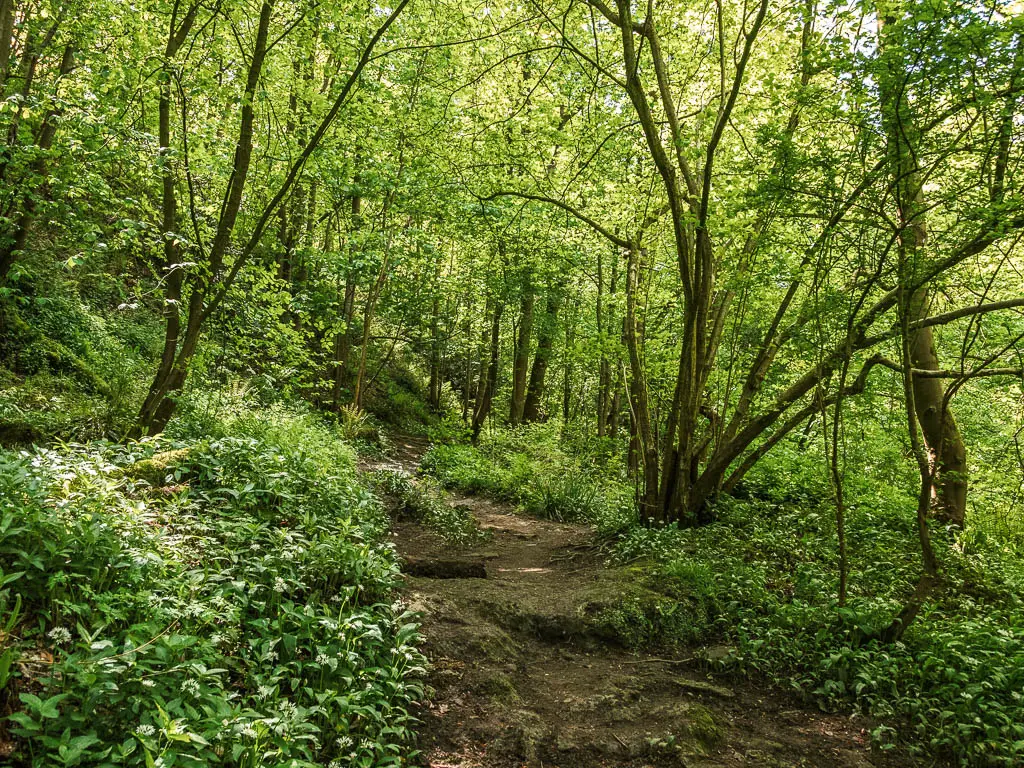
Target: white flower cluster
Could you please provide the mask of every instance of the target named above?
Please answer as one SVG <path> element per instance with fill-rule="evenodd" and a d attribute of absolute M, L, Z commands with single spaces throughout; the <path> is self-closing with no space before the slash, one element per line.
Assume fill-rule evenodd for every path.
<path fill-rule="evenodd" d="M 70 642 L 72 637 L 70 631 L 64 627 L 55 627 L 48 632 L 48 637 L 56 644 L 62 644 Z"/>

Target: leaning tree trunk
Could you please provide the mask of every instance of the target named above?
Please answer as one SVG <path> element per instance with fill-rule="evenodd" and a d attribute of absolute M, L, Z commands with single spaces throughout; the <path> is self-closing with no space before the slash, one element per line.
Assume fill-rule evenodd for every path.
<path fill-rule="evenodd" d="M 203 323 L 208 313 L 206 302 L 212 281 L 223 265 L 223 259 L 228 251 L 241 205 L 253 153 L 254 99 L 268 50 L 269 29 L 273 6 L 269 0 L 264 0 L 261 9 L 253 53 L 250 60 L 244 94 L 240 111 L 241 116 L 232 171 L 215 235 L 210 247 L 207 262 L 208 273 L 193 289 L 189 301 L 188 318 L 184 335 L 169 372 L 161 365 L 142 408 L 133 432 L 134 436 L 159 433 L 164 429 L 176 407 L 175 396 L 184 386 L 192 359 L 197 349 Z M 171 345 L 176 330 L 172 322 L 165 326 L 165 352 Z"/>
<path fill-rule="evenodd" d="M 168 380 L 174 364 L 181 332 L 181 301 L 184 278 L 184 268 L 181 264 L 181 252 L 176 235 L 178 218 L 175 173 L 170 151 L 171 143 L 172 74 L 170 66 L 177 52 L 188 36 L 199 8 L 198 2 L 189 9 L 178 28 L 171 25 L 165 49 L 165 66 L 159 74 L 158 135 L 162 159 L 161 168 L 162 196 L 161 200 L 164 261 L 163 268 L 165 281 L 163 311 L 165 330 L 164 344 L 157 373 L 142 407 L 142 413 L 155 413 L 161 393 L 160 385 Z"/>

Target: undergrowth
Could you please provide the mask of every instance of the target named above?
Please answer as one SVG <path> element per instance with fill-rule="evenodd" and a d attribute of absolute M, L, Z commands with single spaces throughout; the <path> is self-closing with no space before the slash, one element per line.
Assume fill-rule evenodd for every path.
<path fill-rule="evenodd" d="M 602 532 L 619 530 L 635 520 L 631 487 L 621 480 L 609 477 L 607 469 L 582 455 L 572 455 L 561 448 L 557 431 L 552 424 L 536 424 L 510 431 L 490 433 L 478 446 L 459 444 L 433 446 L 423 458 L 421 467 L 447 488 L 457 488 L 467 493 L 485 495 L 516 504 L 529 514 L 562 522 L 588 522 Z"/>
<path fill-rule="evenodd" d="M 14 739 L 13 765 L 36 766 L 405 766 L 415 720 L 412 709 L 423 693 L 417 626 L 392 593 L 398 572 L 393 550 L 382 541 L 387 519 L 377 498 L 357 480 L 353 452 L 313 416 L 277 411 L 237 413 L 203 439 L 192 437 L 185 421 L 175 441 L 149 441 L 123 446 L 99 443 L 0 454 L 0 625 L 7 649 L 0 658 L 0 708 L 10 716 L 0 726 L 0 741 Z"/>
<path fill-rule="evenodd" d="M 413 479 L 409 474 L 401 470 L 385 470 L 374 472 L 370 480 L 381 494 L 391 499 L 398 514 L 421 524 L 441 535 L 449 543 L 458 548 L 470 547 L 487 540 L 489 536 L 487 532 L 480 529 L 475 519 L 467 508 L 449 503 L 443 490 L 430 478 Z"/>
<path fill-rule="evenodd" d="M 715 523 L 700 528 L 622 526 L 609 548 L 611 563 L 633 568 L 638 582 L 677 602 L 678 612 L 662 607 L 654 618 L 624 603 L 607 619 L 629 628 L 640 643 L 654 632 L 660 644 L 672 644 L 666 633 L 676 633 L 679 644 L 701 642 L 718 644 L 709 661 L 726 672 L 774 682 L 827 709 L 858 709 L 882 721 L 871 733 L 877 749 L 887 749 L 900 739 L 916 752 L 943 755 L 962 765 L 1017 766 L 1024 762 L 1024 571 L 1019 549 L 977 527 L 957 535 L 936 526 L 932 533 L 943 563 L 944 584 L 899 643 L 883 645 L 870 637 L 896 615 L 920 574 L 912 496 L 893 485 L 850 474 L 848 485 L 847 538 L 850 556 L 850 588 L 847 606 L 837 606 L 836 530 L 827 479 L 818 464 L 796 446 L 783 447 L 757 467 L 736 496 L 717 501 Z M 423 463 L 445 485 L 504 498 L 545 516 L 595 522 L 611 530 L 629 515 L 622 512 L 606 517 L 608 485 L 596 480 L 584 456 L 539 430 L 495 435 L 477 449 L 465 445 L 434 448 Z M 566 488 L 573 507 L 557 491 Z"/>

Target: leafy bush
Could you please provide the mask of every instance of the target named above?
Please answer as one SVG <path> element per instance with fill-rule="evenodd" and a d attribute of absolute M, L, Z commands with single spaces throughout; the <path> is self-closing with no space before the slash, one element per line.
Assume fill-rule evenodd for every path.
<path fill-rule="evenodd" d="M 469 547 L 489 538 L 489 534 L 479 528 L 476 520 L 465 507 L 451 505 L 445 497 L 443 490 L 428 478 L 421 478 L 416 481 L 403 470 L 378 470 L 371 478 L 374 485 L 382 493 L 392 498 L 397 511 L 401 514 L 423 524 L 438 533 L 447 541 L 457 547 Z"/>
<path fill-rule="evenodd" d="M 10 669 L 3 694 L 16 711 L 3 726 L 17 739 L 17 760 L 26 765 L 134 765 L 404 766 L 414 723 L 412 708 L 422 694 L 416 624 L 391 596 L 398 570 L 392 549 L 381 541 L 386 521 L 379 501 L 356 481 L 352 452 L 307 416 L 278 413 L 272 418 L 237 415 L 234 432 L 204 441 L 146 442 L 123 447 L 101 444 L 0 455 L 0 623 L 19 608 L 23 618 L 11 628 L 18 665 L 0 659 L 0 673 Z M 171 447 L 174 460 L 153 483 L 137 477 L 140 462 Z"/>

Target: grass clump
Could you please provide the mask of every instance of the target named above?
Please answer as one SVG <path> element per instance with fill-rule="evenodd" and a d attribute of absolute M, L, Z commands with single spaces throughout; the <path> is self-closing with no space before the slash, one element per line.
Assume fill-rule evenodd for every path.
<path fill-rule="evenodd" d="M 0 706 L 12 713 L 0 727 L 16 744 L 15 765 L 200 766 L 208 765 L 395 766 L 407 764 L 415 703 L 423 696 L 416 624 L 392 596 L 398 572 L 393 549 L 382 541 L 387 519 L 376 497 L 358 482 L 351 450 L 309 416 L 278 411 L 256 417 L 241 413 L 207 440 L 148 441 L 124 446 L 100 443 L 0 454 L 0 618 L 8 651 L 0 659 Z M 141 479 L 131 468 L 169 448 L 179 452 L 160 478 Z"/>

